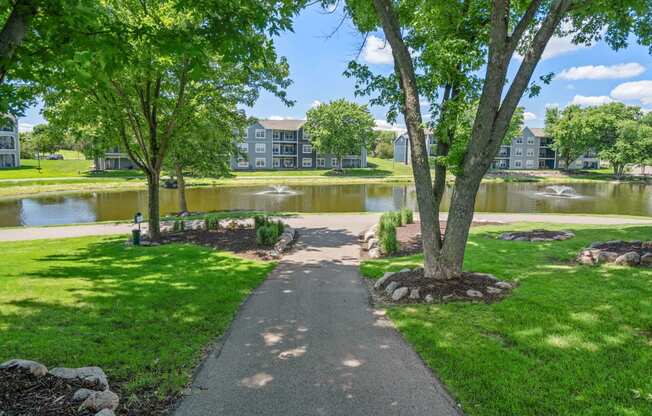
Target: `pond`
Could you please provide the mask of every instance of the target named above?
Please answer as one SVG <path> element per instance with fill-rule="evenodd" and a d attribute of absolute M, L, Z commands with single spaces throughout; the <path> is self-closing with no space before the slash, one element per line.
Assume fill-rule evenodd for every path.
<path fill-rule="evenodd" d="M 405 206 L 413 208 L 417 205 L 414 186 L 409 184 L 357 184 L 347 185 L 291 186 L 278 192 L 270 187 L 260 186 L 190 188 L 187 193 L 189 209 L 193 211 L 232 210 L 236 209 L 301 212 L 358 212 L 394 210 Z M 545 185 L 534 183 L 487 183 L 481 185 L 476 204 L 476 211 L 484 212 L 571 213 L 652 216 L 652 185 L 625 183 L 585 183 L 551 189 Z M 136 211 L 146 212 L 147 195 L 145 190 L 113 192 L 96 192 L 42 196 L 0 200 L 0 227 L 48 225 L 131 219 Z M 161 214 L 165 214 L 177 211 L 177 194 L 175 190 L 161 189 Z M 444 210 L 449 209 L 446 201 Z"/>

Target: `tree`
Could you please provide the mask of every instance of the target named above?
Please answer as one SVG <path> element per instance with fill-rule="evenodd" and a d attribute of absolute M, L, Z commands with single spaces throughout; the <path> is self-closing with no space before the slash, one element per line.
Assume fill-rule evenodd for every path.
<path fill-rule="evenodd" d="M 90 38 L 83 49 L 77 51 L 73 60 L 61 62 L 45 81 L 51 101 L 65 106 L 64 117 L 76 118 L 84 123 L 101 125 L 109 137 L 117 137 L 123 149 L 145 174 L 148 185 L 148 217 L 150 238 L 155 241 L 160 238 L 159 183 L 163 163 L 176 138 L 181 120 L 186 111 L 191 111 L 192 92 L 197 84 L 212 86 L 213 94 L 203 96 L 205 100 L 219 100 L 223 85 L 240 84 L 245 91 L 241 96 L 245 105 L 252 105 L 261 87 L 267 89 L 288 103 L 283 90 L 289 83 L 287 63 L 277 58 L 273 44 L 269 36 L 290 28 L 290 18 L 301 5 L 290 1 L 281 5 L 275 0 L 256 1 L 246 0 L 235 3 L 226 0 L 145 2 L 137 0 L 107 2 L 101 16 L 101 35 Z M 79 108 L 84 108 L 86 115 L 70 115 Z"/>
<path fill-rule="evenodd" d="M 384 159 L 392 159 L 394 155 L 394 141 L 397 135 L 392 131 L 388 131 L 376 130 L 373 140 L 373 149 L 372 153 L 374 157 L 378 157 Z"/>
<path fill-rule="evenodd" d="M 564 168 L 568 171 L 570 171 L 572 163 L 589 149 L 591 144 L 595 142 L 593 138 L 593 132 L 590 128 L 587 119 L 588 116 L 587 111 L 576 105 L 571 105 L 562 110 L 557 107 L 550 107 L 546 109 L 545 124 L 545 130 L 547 135 L 553 139 L 553 146 L 564 163 Z"/>
<path fill-rule="evenodd" d="M 47 124 L 40 124 L 35 126 L 31 132 L 25 133 L 21 133 L 21 158 L 35 158 L 44 153 L 53 153 L 62 148 L 63 144 L 62 134 Z"/>
<path fill-rule="evenodd" d="M 620 179 L 624 173 L 626 167 L 630 164 L 644 165 L 644 163 L 652 157 L 652 127 L 645 124 L 639 121 L 629 120 L 624 120 L 618 123 L 615 142 L 610 146 L 600 151 L 600 157 L 608 161 L 613 169 L 616 178 Z"/>
<path fill-rule="evenodd" d="M 469 229 L 473 217 L 475 200 L 480 183 L 505 137 L 519 102 L 526 90 L 535 95 L 540 87 L 531 83 L 531 79 L 546 46 L 553 35 L 571 34 L 576 43 L 588 43 L 602 37 L 614 48 L 625 47 L 629 33 L 634 32 L 646 45 L 652 41 L 650 16 L 652 4 L 638 0 L 625 0 L 617 3 L 567 0 L 511 2 L 507 0 L 493 0 L 488 3 L 482 0 L 442 1 L 409 1 L 373 0 L 373 10 L 364 1 L 348 0 L 347 5 L 357 24 L 364 32 L 380 25 L 393 52 L 395 79 L 401 93 L 392 95 L 405 119 L 411 144 L 412 164 L 420 216 L 424 251 L 424 272 L 427 277 L 446 279 L 460 277 Z M 447 31 L 449 41 L 466 41 L 468 59 L 457 53 L 452 61 L 456 66 L 474 63 L 478 57 L 485 68 L 480 90 L 477 109 L 468 143 L 454 184 L 445 237 L 440 238 L 435 215 L 440 199 L 437 190 L 441 174 L 432 185 L 420 106 L 421 91 L 430 92 L 446 84 L 436 76 L 427 88 L 423 88 L 423 78 L 418 77 L 414 57 L 427 48 L 408 43 L 410 39 L 422 35 L 422 43 L 435 50 L 438 39 L 422 29 L 429 26 L 434 31 L 450 27 L 451 22 L 459 22 L 455 12 L 462 18 L 462 30 L 472 35 L 459 35 L 457 31 Z M 517 52 L 522 56 L 512 79 L 506 81 L 510 64 Z M 438 121 L 445 131 L 454 125 L 447 116 Z M 455 74 L 455 71 L 437 71 L 437 74 Z M 546 75 L 541 81 L 547 82 L 552 78 Z M 452 96 L 452 85 L 448 97 Z M 455 11 L 449 14 L 446 9 Z"/>
<path fill-rule="evenodd" d="M 313 145 L 319 153 L 333 155 L 339 160 L 338 167 L 342 169 L 342 160 L 344 156 L 359 153 L 362 148 L 369 145 L 374 135 L 373 129 L 375 125 L 374 119 L 366 106 L 340 99 L 311 108 L 308 112 L 304 130 L 309 136 Z"/>

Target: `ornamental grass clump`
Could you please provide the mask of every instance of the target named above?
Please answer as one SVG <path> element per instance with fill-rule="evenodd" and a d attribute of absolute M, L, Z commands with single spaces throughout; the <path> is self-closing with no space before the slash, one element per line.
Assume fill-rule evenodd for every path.
<path fill-rule="evenodd" d="M 397 214 L 400 219 L 400 214 L 395 212 L 389 212 L 383 214 L 381 217 L 378 231 L 379 245 L 382 252 L 386 254 L 395 254 L 398 250 L 398 243 L 396 234 L 397 220 Z"/>
<path fill-rule="evenodd" d="M 205 229 L 208 230 L 215 230 L 219 229 L 220 220 L 218 216 L 216 215 L 208 215 L 205 219 Z"/>
<path fill-rule="evenodd" d="M 284 226 L 283 222 L 279 220 L 277 221 L 272 220 L 268 217 L 264 216 L 255 216 L 254 221 L 256 232 L 256 244 L 269 247 L 275 245 L 278 240 L 284 231 Z"/>
<path fill-rule="evenodd" d="M 403 208 L 400 212 L 403 225 L 404 224 L 411 224 L 414 222 L 413 217 L 413 212 L 411 209 L 407 208 Z"/>

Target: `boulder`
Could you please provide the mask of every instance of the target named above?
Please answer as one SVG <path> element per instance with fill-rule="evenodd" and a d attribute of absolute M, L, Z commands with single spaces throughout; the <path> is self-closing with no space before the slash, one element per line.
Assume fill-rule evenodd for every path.
<path fill-rule="evenodd" d="M 404 297 L 408 294 L 409 290 L 407 287 L 403 287 L 396 289 L 392 294 L 392 300 L 397 301 L 401 300 Z"/>
<path fill-rule="evenodd" d="M 382 288 L 387 281 L 394 273 L 392 272 L 385 272 L 383 276 L 374 283 L 374 289 L 378 290 Z"/>
<path fill-rule="evenodd" d="M 420 298 L 420 296 L 419 289 L 417 288 L 413 289 L 410 292 L 409 298 L 415 300 L 421 299 Z"/>
<path fill-rule="evenodd" d="M 97 412 L 107 409 L 113 411 L 118 407 L 119 403 L 119 398 L 116 394 L 109 390 L 105 390 L 103 391 L 95 391 L 90 394 L 84 401 L 80 406 L 80 410 L 87 410 Z"/>
<path fill-rule="evenodd" d="M 647 253 L 640 257 L 640 263 L 642 266 L 651 267 L 652 267 L 652 253 Z"/>
<path fill-rule="evenodd" d="M 652 241 L 647 241 L 642 243 L 642 248 L 645 250 L 652 250 Z"/>
<path fill-rule="evenodd" d="M 620 245 L 624 243 L 624 241 L 622 240 L 612 240 L 608 241 L 604 244 L 613 245 Z"/>
<path fill-rule="evenodd" d="M 500 240 L 504 240 L 508 241 L 513 240 L 515 236 L 514 234 L 510 232 L 508 232 L 501 234 L 499 237 Z"/>
<path fill-rule="evenodd" d="M 432 295 L 430 294 L 429 294 L 425 296 L 424 300 L 428 303 L 433 303 L 434 299 Z"/>
<path fill-rule="evenodd" d="M 502 293 L 502 290 L 499 288 L 491 286 L 490 286 L 486 288 L 487 293 L 492 294 L 498 294 Z"/>
<path fill-rule="evenodd" d="M 597 256 L 595 260 L 597 264 L 609 263 L 613 263 L 619 257 L 618 253 L 606 251 L 601 251 Z"/>
<path fill-rule="evenodd" d="M 596 248 L 604 243 L 600 242 L 594 242 L 589 245 L 590 250 L 591 249 Z"/>
<path fill-rule="evenodd" d="M 470 289 L 466 291 L 467 296 L 474 298 L 480 298 L 484 297 L 483 293 L 479 291 L 471 289 Z"/>
<path fill-rule="evenodd" d="M 375 238 L 372 238 L 367 241 L 367 249 L 370 250 L 376 247 L 378 247 L 379 240 Z"/>
<path fill-rule="evenodd" d="M 505 289 L 507 290 L 512 289 L 513 286 L 510 283 L 502 281 L 499 281 L 495 283 L 494 286 L 499 288 L 501 289 Z"/>
<path fill-rule="evenodd" d="M 0 369 L 19 369 L 27 371 L 36 377 L 42 377 L 48 373 L 48 369 L 44 365 L 34 361 L 18 359 L 13 359 L 0 364 Z"/>
<path fill-rule="evenodd" d="M 636 252 L 628 252 L 620 256 L 615 259 L 614 263 L 618 265 L 633 266 L 634 266 L 640 263 L 640 255 Z"/>
<path fill-rule="evenodd" d="M 372 227 L 365 233 L 363 238 L 365 242 L 366 242 L 371 239 L 376 237 L 378 226 L 379 225 L 375 225 Z"/>
<path fill-rule="evenodd" d="M 72 400 L 75 402 L 81 402 L 86 400 L 90 395 L 94 393 L 94 391 L 89 389 L 83 388 L 81 388 L 76 391 L 73 396 Z"/>
<path fill-rule="evenodd" d="M 399 284 L 398 282 L 392 281 L 394 282 L 390 282 L 385 289 L 386 293 L 386 294 L 391 296 L 393 294 L 394 290 L 398 288 Z"/>
<path fill-rule="evenodd" d="M 403 268 L 405 269 L 401 269 L 399 272 L 399 273 L 403 273 L 410 272 L 411 270 L 407 268 Z"/>
<path fill-rule="evenodd" d="M 593 265 L 595 261 L 593 256 L 591 252 L 593 250 L 583 250 L 578 256 L 577 258 L 577 262 L 581 264 L 588 265 Z"/>
<path fill-rule="evenodd" d="M 379 248 L 374 248 L 368 251 L 368 255 L 369 257 L 374 259 L 381 258 L 382 255 Z"/>
<path fill-rule="evenodd" d="M 49 372 L 54 376 L 68 380 L 72 380 L 77 379 L 86 381 L 95 385 L 96 388 L 100 390 L 107 390 L 109 387 L 108 380 L 106 375 L 100 367 L 82 367 L 80 368 L 54 368 Z"/>

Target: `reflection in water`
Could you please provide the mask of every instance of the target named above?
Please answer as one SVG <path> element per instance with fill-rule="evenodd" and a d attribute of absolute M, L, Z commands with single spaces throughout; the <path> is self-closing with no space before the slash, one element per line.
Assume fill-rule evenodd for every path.
<path fill-rule="evenodd" d="M 385 211 L 405 207 L 416 208 L 416 194 L 413 185 L 387 184 L 358 184 L 351 185 L 290 186 L 291 193 L 278 197 L 258 194 L 264 191 L 268 191 L 270 187 L 233 187 L 193 188 L 188 190 L 187 196 L 189 208 L 194 211 L 229 210 L 237 209 L 302 212 L 346 212 Z M 480 212 L 535 212 L 639 215 L 652 216 L 652 185 L 635 184 L 594 183 L 574 184 L 572 189 L 583 198 L 553 198 L 542 196 L 545 186 L 533 183 L 493 183 L 481 185 L 476 202 L 476 210 Z M 0 226 L 45 225 L 131 219 L 136 211 L 147 212 L 147 195 L 145 191 L 90 193 L 29 198 L 0 201 Z M 161 189 L 160 205 L 162 214 L 178 211 L 176 190 Z M 444 211 L 448 209 L 449 187 L 444 204 Z"/>

